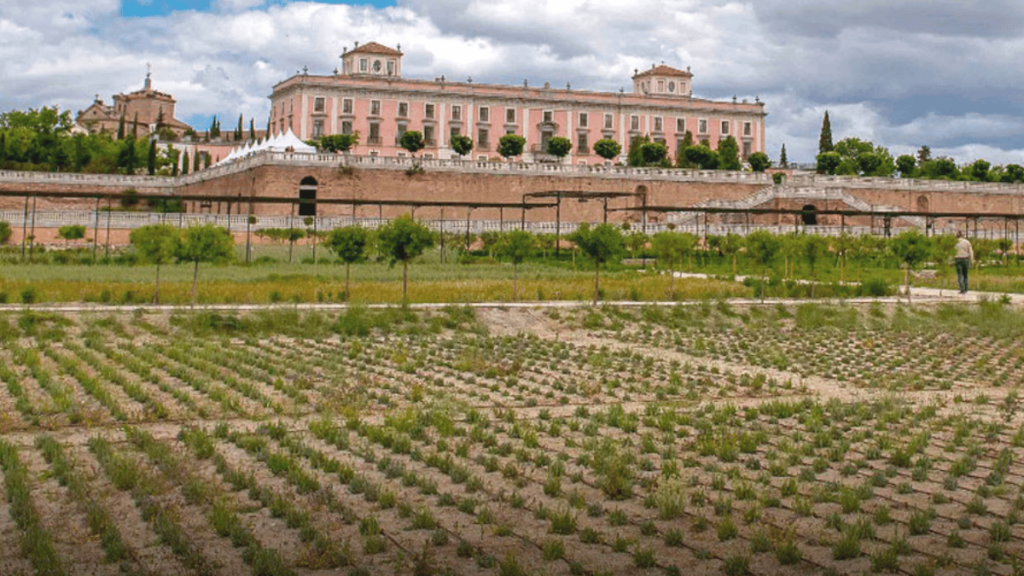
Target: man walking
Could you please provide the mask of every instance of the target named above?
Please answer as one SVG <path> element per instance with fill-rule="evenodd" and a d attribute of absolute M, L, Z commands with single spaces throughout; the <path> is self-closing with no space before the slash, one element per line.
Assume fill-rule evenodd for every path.
<path fill-rule="evenodd" d="M 968 240 L 964 237 L 963 233 L 958 231 L 957 236 L 958 240 L 955 246 L 955 256 L 954 260 L 960 294 L 966 294 L 968 290 L 968 275 L 971 264 L 974 257 L 972 246 Z"/>

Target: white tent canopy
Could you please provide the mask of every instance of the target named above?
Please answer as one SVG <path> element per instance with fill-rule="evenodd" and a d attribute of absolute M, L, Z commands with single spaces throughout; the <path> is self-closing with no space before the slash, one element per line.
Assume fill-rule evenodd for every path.
<path fill-rule="evenodd" d="M 232 150 L 220 163 L 230 162 L 262 151 L 287 152 L 306 154 L 315 154 L 316 149 L 299 139 L 289 128 L 284 134 L 275 135 L 263 141 L 257 142 L 250 142 Z"/>

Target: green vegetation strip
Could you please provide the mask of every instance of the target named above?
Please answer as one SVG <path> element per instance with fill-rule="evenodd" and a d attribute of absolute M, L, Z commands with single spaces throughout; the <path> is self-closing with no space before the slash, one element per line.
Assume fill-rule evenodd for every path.
<path fill-rule="evenodd" d="M 29 472 L 20 461 L 15 446 L 4 440 L 0 440 L 0 466 L 4 473 L 4 485 L 8 501 L 11 506 L 11 514 L 18 528 L 22 530 L 22 552 L 30 561 L 36 574 L 40 576 L 63 576 L 69 573 L 55 550 L 50 534 L 42 524 L 40 515 L 31 499 Z"/>

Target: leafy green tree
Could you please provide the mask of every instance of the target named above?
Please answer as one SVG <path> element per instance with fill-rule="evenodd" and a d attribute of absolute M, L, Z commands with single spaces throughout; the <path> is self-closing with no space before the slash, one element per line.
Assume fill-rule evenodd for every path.
<path fill-rule="evenodd" d="M 5 221 L 0 221 L 0 245 L 4 245 L 8 243 L 13 233 L 12 228 L 9 222 Z"/>
<path fill-rule="evenodd" d="M 498 152 L 504 158 L 509 159 L 521 155 L 525 146 L 526 142 L 525 138 L 516 134 L 505 134 L 499 139 Z"/>
<path fill-rule="evenodd" d="M 779 158 L 779 167 L 784 168 L 788 168 L 788 159 L 785 144 L 782 144 L 782 146 Z"/>
<path fill-rule="evenodd" d="M 668 161 L 668 148 L 664 143 L 654 141 L 643 143 L 640 148 L 641 155 L 645 166 L 669 166 Z"/>
<path fill-rule="evenodd" d="M 519 265 L 533 252 L 537 244 L 535 236 L 525 231 L 520 230 L 518 231 L 512 231 L 502 235 L 497 244 L 497 251 L 500 257 L 511 261 L 513 265 L 513 301 L 518 299 L 517 292 L 518 270 Z"/>
<path fill-rule="evenodd" d="M 1024 167 L 1017 164 L 1009 164 L 1005 166 L 1000 178 L 1000 182 L 1007 183 L 1017 183 L 1024 182 Z"/>
<path fill-rule="evenodd" d="M 920 177 L 927 179 L 942 179 L 955 180 L 960 177 L 960 172 L 954 161 L 947 157 L 938 157 L 927 161 L 920 165 L 919 173 Z"/>
<path fill-rule="evenodd" d="M 931 151 L 929 146 L 924 145 L 919 148 L 917 155 L 917 162 L 919 167 L 923 167 L 925 163 L 931 160 Z"/>
<path fill-rule="evenodd" d="M 328 236 L 325 244 L 328 249 L 336 254 L 339 258 L 345 262 L 345 301 L 350 300 L 350 264 L 365 260 L 367 247 L 369 242 L 369 233 L 364 229 L 358 226 L 350 226 L 332 230 Z"/>
<path fill-rule="evenodd" d="M 825 238 L 814 234 L 804 236 L 802 243 L 802 249 L 803 255 L 809 265 L 812 279 L 817 280 L 816 268 L 816 264 L 827 252 L 829 248 L 829 241 Z M 814 284 L 812 284 L 812 291 L 811 296 L 813 299 L 814 291 Z"/>
<path fill-rule="evenodd" d="M 828 111 L 826 109 L 823 119 L 819 137 L 819 155 L 825 153 L 833 151 L 833 143 L 831 127 Z"/>
<path fill-rule="evenodd" d="M 216 115 L 214 115 L 211 122 L 211 126 L 209 130 L 208 135 L 210 139 L 215 139 L 220 137 L 221 135 L 220 125 L 217 119 Z"/>
<path fill-rule="evenodd" d="M 686 130 L 682 139 L 679 143 L 676 152 L 676 167 L 681 168 L 692 168 L 693 164 L 686 158 L 686 150 L 690 147 L 694 145 L 694 141 L 692 131 Z"/>
<path fill-rule="evenodd" d="M 382 252 L 390 258 L 390 265 L 393 266 L 400 261 L 403 266 L 403 301 L 408 299 L 408 266 L 410 261 L 419 256 L 434 243 L 434 234 L 425 226 L 417 222 L 410 215 L 404 215 L 381 227 L 378 233 L 378 238 Z"/>
<path fill-rule="evenodd" d="M 179 230 L 172 226 L 163 224 L 154 224 L 137 228 L 130 233 L 129 240 L 143 259 L 156 265 L 156 277 L 153 304 L 159 304 L 160 275 L 161 266 L 172 262 L 180 252 L 181 234 Z"/>
<path fill-rule="evenodd" d="M 623 147 L 615 140 L 608 138 L 603 138 L 594 143 L 594 152 L 603 159 L 610 161 L 618 157 Z"/>
<path fill-rule="evenodd" d="M 426 145 L 422 132 L 414 130 L 408 130 L 403 133 L 399 141 L 400 146 L 406 150 L 415 158 L 416 153 L 423 149 Z"/>
<path fill-rule="evenodd" d="M 712 150 L 707 146 L 703 144 L 686 148 L 684 154 L 687 161 L 703 170 L 713 170 L 718 168 L 720 164 L 720 157 L 717 151 Z"/>
<path fill-rule="evenodd" d="M 180 246 L 179 256 L 181 260 L 194 262 L 194 269 L 191 299 L 191 306 L 195 305 L 197 297 L 197 287 L 198 271 L 200 262 L 215 262 L 229 260 L 233 255 L 234 239 L 226 229 L 210 224 L 199 226 L 194 226 L 185 230 L 183 240 Z"/>
<path fill-rule="evenodd" d="M 837 169 L 841 163 L 842 159 L 838 153 L 833 151 L 830 151 L 817 154 L 817 172 L 820 174 L 826 174 L 831 175 L 835 174 Z"/>
<path fill-rule="evenodd" d="M 720 243 L 720 248 L 724 255 L 731 257 L 733 275 L 737 274 L 737 262 L 738 254 L 744 245 L 744 238 L 738 234 L 728 233 L 722 239 Z"/>
<path fill-rule="evenodd" d="M 736 139 L 731 135 L 719 143 L 718 152 L 720 159 L 720 169 L 736 171 L 741 169 L 741 164 L 739 158 L 739 148 Z"/>
<path fill-rule="evenodd" d="M 896 166 L 902 178 L 911 178 L 914 174 L 916 166 L 916 161 L 913 155 L 905 154 L 899 156 L 896 160 Z"/>
<path fill-rule="evenodd" d="M 467 136 L 459 134 L 451 137 L 450 141 L 450 145 L 453 151 L 461 157 L 463 157 L 471 152 L 474 146 L 473 140 Z"/>
<path fill-rule="evenodd" d="M 781 247 L 781 243 L 779 238 L 768 231 L 762 230 L 758 230 L 749 234 L 746 239 L 746 245 L 747 251 L 752 260 L 762 268 L 761 295 L 763 301 L 765 294 L 767 272 L 768 268 L 775 259 L 779 252 Z"/>
<path fill-rule="evenodd" d="M 909 230 L 894 237 L 890 243 L 890 249 L 905 268 L 905 283 L 908 302 L 911 298 L 910 289 L 910 271 L 928 259 L 932 252 L 931 240 L 916 230 Z"/>
<path fill-rule="evenodd" d="M 322 136 L 319 143 L 320 149 L 330 152 L 349 152 L 352 148 L 358 144 L 359 135 L 357 132 L 349 134 L 338 134 Z"/>
<path fill-rule="evenodd" d="M 151 140 L 147 157 L 147 171 L 150 176 L 155 175 L 157 166 L 157 140 Z"/>
<path fill-rule="evenodd" d="M 763 172 L 771 166 L 771 161 L 766 153 L 762 152 L 753 152 L 748 158 L 748 163 L 750 164 L 752 172 Z"/>
<path fill-rule="evenodd" d="M 599 296 L 599 275 L 601 264 L 620 259 L 624 250 L 622 234 L 619 229 L 610 224 L 601 224 L 591 229 L 588 223 L 582 223 L 575 232 L 569 235 L 567 239 L 574 243 L 589 257 L 595 262 L 595 287 L 593 305 L 596 306 Z"/>
<path fill-rule="evenodd" d="M 991 165 L 989 162 L 982 159 L 977 159 L 969 166 L 971 179 L 975 181 L 986 182 L 990 180 L 990 171 Z"/>
<path fill-rule="evenodd" d="M 86 227 L 83 225 L 68 225 L 59 227 L 58 232 L 58 237 L 65 240 L 66 247 L 70 241 L 79 240 L 85 237 L 86 231 Z"/>
<path fill-rule="evenodd" d="M 568 155 L 572 148 L 572 142 L 567 138 L 559 136 L 556 136 L 549 139 L 547 143 L 546 153 L 561 159 Z"/>
<path fill-rule="evenodd" d="M 658 258 L 658 268 L 663 267 L 668 270 L 670 277 L 670 299 L 675 300 L 675 272 L 685 259 L 691 257 L 697 238 L 691 234 L 671 231 L 665 231 L 654 234 L 652 241 L 652 247 Z"/>
<path fill-rule="evenodd" d="M 839 261 L 840 273 L 840 282 L 845 282 L 848 256 L 856 249 L 857 243 L 857 238 L 846 232 L 842 232 L 835 240 L 833 244 Z"/>

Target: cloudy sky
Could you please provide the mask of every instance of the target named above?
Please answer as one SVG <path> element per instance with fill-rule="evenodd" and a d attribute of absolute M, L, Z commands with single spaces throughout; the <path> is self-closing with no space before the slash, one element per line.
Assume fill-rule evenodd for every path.
<path fill-rule="evenodd" d="M 265 126 L 271 87 L 307 65 L 312 73 L 328 74 L 338 65 L 342 48 L 373 40 L 403 49 L 407 77 L 464 79 L 471 76 L 475 82 L 565 85 L 596 90 L 630 89 L 632 71 L 660 63 L 693 70 L 695 96 L 718 99 L 759 97 L 766 102 L 768 153 L 774 160 L 785 143 L 790 161 L 813 162 L 823 112 L 829 110 L 835 139 L 853 135 L 888 147 L 896 156 L 924 145 L 964 163 L 981 157 L 996 163 L 1024 162 L 1024 66 L 1024 3 L 1017 0 L 759 0 L 752 2 L 709 0 L 378 0 L 371 2 L 263 0 L 0 0 L 0 111 L 55 104 L 75 112 L 86 107 L 97 93 L 109 103 L 111 94 L 140 89 L 149 63 L 157 89 L 172 93 L 178 101 L 178 118 L 204 130 L 216 113 L 229 128 L 241 113 Z"/>

